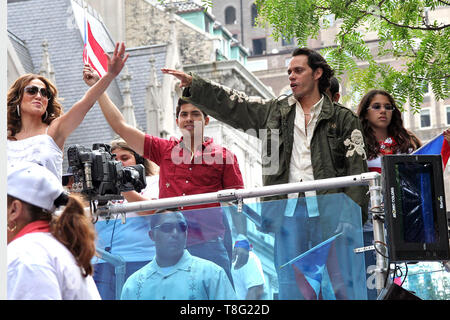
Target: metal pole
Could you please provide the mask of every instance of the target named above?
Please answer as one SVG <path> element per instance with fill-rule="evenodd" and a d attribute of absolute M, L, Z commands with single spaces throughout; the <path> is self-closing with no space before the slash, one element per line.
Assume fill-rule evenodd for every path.
<path fill-rule="evenodd" d="M 96 251 L 99 257 L 100 258 L 113 265 L 114 267 L 116 279 L 115 292 L 115 298 L 116 300 L 120 299 L 122 288 L 125 282 L 126 265 L 126 261 L 120 256 L 112 254 L 100 248 L 96 248 Z"/>
<path fill-rule="evenodd" d="M 374 238 L 374 245 L 376 252 L 376 262 L 375 277 L 377 293 L 379 294 L 384 287 L 385 280 L 387 276 L 387 250 L 384 229 L 384 211 L 382 207 L 382 190 L 380 180 L 381 175 L 369 181 L 370 205 L 369 211 L 372 211 L 373 232 Z"/>
<path fill-rule="evenodd" d="M 350 186 L 367 185 L 373 180 L 379 178 L 380 174 L 375 172 L 370 172 L 357 175 L 332 178 L 294 183 L 290 183 L 247 189 L 231 189 L 218 191 L 218 192 L 193 195 L 160 199 L 156 200 L 142 201 L 130 203 L 109 205 L 99 207 L 97 211 L 99 215 L 104 215 L 110 213 L 120 213 L 146 211 L 148 210 L 204 204 L 208 203 L 233 201 L 248 198 L 252 198 L 302 192 L 306 191 L 317 190 L 341 188 Z"/>

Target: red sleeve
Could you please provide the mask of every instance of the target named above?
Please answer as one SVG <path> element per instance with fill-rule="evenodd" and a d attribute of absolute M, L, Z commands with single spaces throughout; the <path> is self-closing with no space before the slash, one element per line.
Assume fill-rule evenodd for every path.
<path fill-rule="evenodd" d="M 149 151 L 151 148 L 152 137 L 150 135 L 146 134 L 145 133 L 144 148 L 144 155 L 143 153 L 144 158 L 150 159 L 151 161 Z"/>
<path fill-rule="evenodd" d="M 226 156 L 225 169 L 223 173 L 223 180 L 222 184 L 224 189 L 244 189 L 244 184 L 242 176 L 237 159 L 235 155 L 229 151 L 225 149 Z"/>
<path fill-rule="evenodd" d="M 144 145 L 144 157 L 154 162 L 158 165 L 160 165 L 163 156 L 165 151 L 170 143 L 170 141 L 166 139 L 164 139 L 146 134 L 145 136 Z"/>

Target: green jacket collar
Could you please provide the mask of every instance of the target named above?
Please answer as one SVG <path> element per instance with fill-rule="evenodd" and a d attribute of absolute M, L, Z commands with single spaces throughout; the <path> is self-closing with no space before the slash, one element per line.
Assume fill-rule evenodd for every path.
<path fill-rule="evenodd" d="M 329 119 L 332 117 L 333 113 L 333 104 L 329 98 L 328 95 L 325 95 L 321 94 L 324 96 L 324 100 L 322 105 L 322 109 L 318 120 L 319 121 L 323 119 Z M 280 110 L 282 118 L 285 118 L 291 110 L 291 109 L 295 107 L 296 103 L 296 100 L 292 94 L 287 98 L 288 103 L 281 106 L 281 110 Z"/>

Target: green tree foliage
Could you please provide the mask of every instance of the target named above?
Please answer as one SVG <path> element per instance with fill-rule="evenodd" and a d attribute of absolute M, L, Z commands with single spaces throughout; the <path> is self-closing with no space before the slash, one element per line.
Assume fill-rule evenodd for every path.
<path fill-rule="evenodd" d="M 335 45 L 320 50 L 335 70 L 337 76 L 341 78 L 344 73 L 349 80 L 352 92 L 361 95 L 373 88 L 383 88 L 394 95 L 399 105 L 403 105 L 408 99 L 411 106 L 416 111 L 420 109 L 424 93 L 423 87 L 428 84 L 438 100 L 450 97 L 450 25 L 429 18 L 432 12 L 438 7 L 450 6 L 448 0 L 277 0 L 256 0 L 258 11 L 258 22 L 260 26 L 270 25 L 274 30 L 273 35 L 275 39 L 296 37 L 299 46 L 306 46 L 308 39 L 317 38 L 320 31 L 330 27 L 329 18 L 340 23 L 340 28 L 335 38 Z M 370 49 L 363 36 L 369 32 L 376 32 L 379 40 L 376 50 Z M 393 58 L 403 62 L 401 68 L 396 69 L 382 61 L 387 58 Z M 358 62 L 365 62 L 366 67 L 362 68 L 358 67 Z"/>

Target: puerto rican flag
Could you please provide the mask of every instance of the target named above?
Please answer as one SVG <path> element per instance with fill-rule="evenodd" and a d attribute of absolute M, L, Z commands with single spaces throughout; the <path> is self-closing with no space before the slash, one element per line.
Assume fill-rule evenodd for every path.
<path fill-rule="evenodd" d="M 107 71 L 108 67 L 108 63 L 107 58 L 103 49 L 99 43 L 96 40 L 92 32 L 90 24 L 85 13 L 84 22 L 84 40 L 83 61 L 85 64 L 89 64 L 99 75 L 101 78 Z"/>
<path fill-rule="evenodd" d="M 450 147 L 448 142 L 444 139 L 444 136 L 445 135 L 441 134 L 436 137 L 420 148 L 416 150 L 413 154 L 424 155 L 441 155 L 443 163 L 443 167 L 445 168 L 449 158 L 450 158 Z"/>
<path fill-rule="evenodd" d="M 291 264 L 294 270 L 295 278 L 299 289 L 303 296 L 307 300 L 344 300 L 348 299 L 347 289 L 338 264 L 338 259 L 335 247 L 335 240 L 343 233 L 339 233 L 309 250 L 285 264 L 281 267 Z"/>

